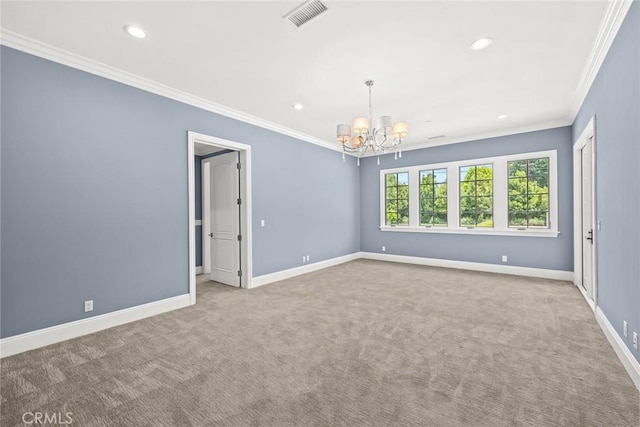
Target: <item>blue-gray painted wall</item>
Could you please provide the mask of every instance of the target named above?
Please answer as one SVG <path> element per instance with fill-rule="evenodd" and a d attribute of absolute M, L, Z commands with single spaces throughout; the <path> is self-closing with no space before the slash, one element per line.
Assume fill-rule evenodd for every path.
<path fill-rule="evenodd" d="M 573 137 L 578 138 L 591 118 L 595 115 L 597 165 L 596 166 L 597 218 L 601 223 L 601 231 L 597 232 L 597 250 L 598 304 L 635 357 L 640 361 L 640 353 L 632 347 L 631 332 L 628 338 L 624 337 L 622 331 L 624 320 L 628 321 L 629 330 L 640 332 L 640 232 L 638 226 L 640 207 L 640 179 L 638 173 L 640 162 L 640 3 L 634 1 L 574 122 Z"/>
<path fill-rule="evenodd" d="M 573 271 L 572 172 L 572 158 L 571 127 L 558 128 L 494 138 L 408 151 L 403 152 L 402 159 L 394 160 L 393 155 L 381 156 L 379 167 L 374 156 L 361 161 L 361 246 L 363 251 L 381 253 L 382 246 L 386 247 L 386 253 L 391 254 L 494 264 L 502 264 L 501 255 L 507 255 L 509 260 L 507 265 Z M 496 156 L 544 150 L 557 150 L 558 178 L 558 226 L 561 234 L 557 237 L 534 237 L 400 232 L 380 231 L 380 199 L 379 182 L 380 170 L 392 168 Z"/>
<path fill-rule="evenodd" d="M 1 264 L 1 337 L 6 337 L 187 293 L 188 289 L 188 220 L 187 161 L 187 130 L 252 145 L 253 275 L 257 276 L 302 265 L 302 255 L 309 254 L 313 262 L 356 252 L 360 249 L 359 229 L 346 219 L 359 217 L 359 172 L 352 158 L 345 165 L 339 153 L 52 62 L 2 46 L 1 59 L 2 144 L 1 149 Z M 83 313 L 83 300 L 94 299 L 94 312 Z M 260 219 L 266 219 L 266 228 L 259 227 Z"/>

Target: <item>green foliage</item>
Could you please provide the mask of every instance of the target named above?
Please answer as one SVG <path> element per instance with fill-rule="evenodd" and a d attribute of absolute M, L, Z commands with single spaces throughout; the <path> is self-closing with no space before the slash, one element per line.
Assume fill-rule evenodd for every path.
<path fill-rule="evenodd" d="M 548 185 L 548 158 L 508 162 L 509 184 L 509 226 L 524 227 L 548 227 L 549 196 Z"/>
<path fill-rule="evenodd" d="M 420 225 L 447 226 L 447 194 L 446 169 L 422 171 L 420 173 Z"/>
<path fill-rule="evenodd" d="M 460 226 L 493 227 L 493 169 L 491 164 L 486 165 L 477 165 L 464 167 L 460 167 Z"/>
<path fill-rule="evenodd" d="M 409 225 L 409 198 L 408 173 L 393 173 L 391 174 L 386 174 L 385 180 L 386 184 L 385 192 L 386 196 L 386 225 Z"/>

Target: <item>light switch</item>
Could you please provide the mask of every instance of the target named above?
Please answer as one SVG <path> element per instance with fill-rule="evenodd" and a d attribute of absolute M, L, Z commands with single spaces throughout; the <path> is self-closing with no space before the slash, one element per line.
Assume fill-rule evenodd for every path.
<path fill-rule="evenodd" d="M 265 225 L 265 221 L 263 218 L 260 222 L 261 227 L 264 227 Z"/>

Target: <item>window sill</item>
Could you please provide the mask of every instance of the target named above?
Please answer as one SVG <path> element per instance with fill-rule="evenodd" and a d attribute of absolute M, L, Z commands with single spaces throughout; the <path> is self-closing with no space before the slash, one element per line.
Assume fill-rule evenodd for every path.
<path fill-rule="evenodd" d="M 506 236 L 510 236 L 545 237 L 549 237 L 556 238 L 561 232 L 553 230 L 518 230 L 514 229 L 502 230 L 491 229 L 467 228 L 454 228 L 422 227 L 394 226 L 379 226 L 380 231 L 419 233 L 452 234 L 483 235 Z"/>

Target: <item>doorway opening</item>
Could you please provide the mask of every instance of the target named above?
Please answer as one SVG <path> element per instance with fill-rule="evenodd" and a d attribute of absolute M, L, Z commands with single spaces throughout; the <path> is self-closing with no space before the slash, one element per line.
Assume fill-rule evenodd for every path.
<path fill-rule="evenodd" d="M 189 259 L 189 284 L 190 304 L 196 304 L 196 273 L 200 272 L 210 275 L 211 279 L 228 285 L 246 288 L 251 288 L 252 265 L 251 240 L 251 146 L 189 131 L 188 136 Z M 202 220 L 196 220 L 196 154 L 212 156 L 202 160 L 200 168 L 202 196 L 201 204 Z M 196 267 L 196 252 L 202 253 L 202 267 Z M 197 251 L 197 246 L 201 235 L 202 251 Z"/>
<path fill-rule="evenodd" d="M 594 311 L 597 304 L 597 241 L 598 223 L 596 215 L 596 154 L 595 117 L 592 117 L 582 133 L 573 146 L 574 200 L 574 282 L 580 290 L 590 306 Z"/>

